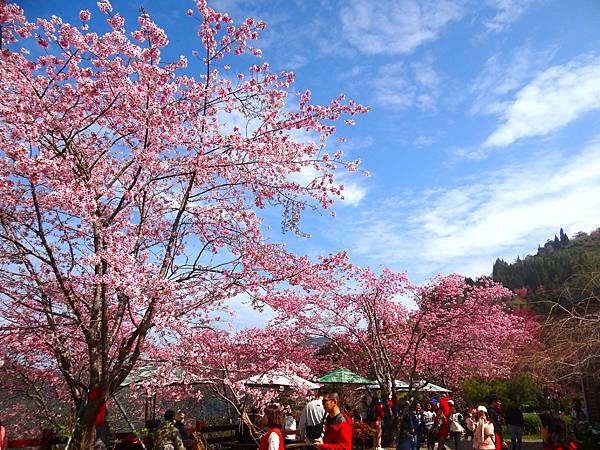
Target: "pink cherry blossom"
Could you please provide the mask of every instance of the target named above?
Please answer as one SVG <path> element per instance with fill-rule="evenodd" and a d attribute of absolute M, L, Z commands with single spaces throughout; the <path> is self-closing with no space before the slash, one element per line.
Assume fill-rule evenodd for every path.
<path fill-rule="evenodd" d="M 91 14 L 89 10 L 82 10 L 79 12 L 79 16 L 82 21 L 86 21 L 90 20 L 91 16 Z"/>
<path fill-rule="evenodd" d="M 218 69 L 251 49 L 247 44 L 264 25 L 250 20 L 237 25 L 201 0 L 196 3 L 202 20 L 197 43 L 205 65 L 198 79 L 185 70 L 186 58 L 164 63 L 161 51 L 170 43 L 164 30 L 147 14 L 139 15 L 137 29 L 128 34 L 122 17 L 104 0 L 97 3 L 112 28 L 107 34 L 74 26 L 57 17 L 29 22 L 20 7 L 0 2 L 3 45 L 0 54 L 0 123 L 0 197 L 0 335 L 3 343 L 0 355 L 13 375 L 3 381 L 12 392 L 23 394 L 23 386 L 48 385 L 48 397 L 29 401 L 45 418 L 63 411 L 80 411 L 77 446 L 91 448 L 95 414 L 100 402 L 111 397 L 128 374 L 149 359 L 173 365 L 174 338 L 188 343 L 187 351 L 200 353 L 209 339 L 223 336 L 223 346 L 213 363 L 244 364 L 245 373 L 257 373 L 259 367 L 253 366 L 252 333 L 232 336 L 198 332 L 208 328 L 213 313 L 227 300 L 243 294 L 257 302 L 273 297 L 282 284 L 316 288 L 318 272 L 349 264 L 343 255 L 325 257 L 316 264 L 266 237 L 262 217 L 266 205 L 281 212 L 282 228 L 303 235 L 301 221 L 304 208 L 329 209 L 339 195 L 333 172 L 345 167 L 346 161 L 319 161 L 319 154 L 342 120 L 369 110 L 351 101 L 336 100 L 321 106 L 304 94 L 299 109 L 285 103 L 293 92 L 293 73 L 271 73 L 268 65 L 257 65 L 251 76 L 224 77 Z M 254 130 L 230 132 L 229 121 L 255 107 L 262 124 Z M 291 176 L 307 164 L 316 167 L 317 178 L 307 186 L 293 181 Z M 245 392 L 239 378 L 211 373 L 233 392 Z M 282 358 L 277 365 L 287 371 L 309 372 L 298 360 Z M 264 350 L 283 329 L 275 323 L 261 339 Z M 316 136 L 315 142 L 298 141 L 294 138 L 297 128 Z M 22 52 L 36 43 L 21 37 L 35 35 L 44 52 Z M 99 384 L 100 398 L 88 403 L 87 392 Z M 244 354 L 234 355 L 226 341 L 248 349 Z M 273 367 L 270 359 L 260 359 L 264 367 Z"/>

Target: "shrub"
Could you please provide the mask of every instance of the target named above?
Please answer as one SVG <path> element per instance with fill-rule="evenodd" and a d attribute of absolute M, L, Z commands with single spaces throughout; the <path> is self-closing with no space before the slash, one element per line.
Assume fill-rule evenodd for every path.
<path fill-rule="evenodd" d="M 526 435 L 535 435 L 539 434 L 540 429 L 541 421 L 537 413 L 524 413 L 524 428 L 523 433 Z"/>

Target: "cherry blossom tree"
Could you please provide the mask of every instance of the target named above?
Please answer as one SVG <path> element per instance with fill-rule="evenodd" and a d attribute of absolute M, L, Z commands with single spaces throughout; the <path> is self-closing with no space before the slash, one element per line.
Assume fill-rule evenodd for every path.
<path fill-rule="evenodd" d="M 484 278 L 471 283 L 459 275 L 439 276 L 423 286 L 411 286 L 403 273 L 397 273 L 384 268 L 377 274 L 372 270 L 339 263 L 317 275 L 330 280 L 315 282 L 311 286 L 271 295 L 266 301 L 280 312 L 280 321 L 292 323 L 312 335 L 328 338 L 329 347 L 337 350 L 339 363 L 378 380 L 383 395 L 389 394 L 396 398 L 395 380 L 400 379 L 409 383 L 409 394 L 423 382 L 437 381 L 456 388 L 464 375 L 500 376 L 509 374 L 521 350 L 530 347 L 535 340 L 536 322 L 530 316 L 512 313 L 505 301 L 512 293 L 501 285 Z M 410 309 L 404 305 L 408 299 L 415 303 Z M 395 411 L 389 410 L 388 414 L 394 415 Z"/>
<path fill-rule="evenodd" d="M 315 346 L 311 344 L 306 335 L 291 327 L 268 326 L 264 328 L 250 328 L 231 334 L 221 330 L 199 329 L 186 333 L 181 342 L 176 347 L 178 353 L 176 357 L 170 356 L 164 361 L 169 365 L 175 364 L 186 369 L 190 374 L 204 382 L 206 387 L 229 406 L 235 417 L 240 418 L 252 432 L 256 424 L 252 424 L 248 416 L 249 411 L 256 408 L 260 410 L 264 405 L 277 400 L 281 393 L 279 386 L 266 386 L 275 377 L 280 376 L 288 378 L 291 382 L 286 394 L 295 396 L 304 401 L 309 393 L 307 386 L 299 381 L 298 377 L 311 378 L 313 373 L 307 363 L 311 360 L 316 350 Z M 250 382 L 250 377 L 258 377 L 264 382 L 265 386 Z"/>
<path fill-rule="evenodd" d="M 199 0 L 195 11 L 187 11 L 200 22 L 196 56 L 203 71 L 194 75 L 188 69 L 186 56 L 168 62 L 161 56 L 168 44 L 167 34 L 143 11 L 131 31 L 126 31 L 124 18 L 105 0 L 97 3 L 110 29 L 104 35 L 89 30 L 90 10 L 80 11 L 80 24 L 70 24 L 55 16 L 30 22 L 17 5 L 1 3 L 0 12 L 2 47 L 0 54 L 0 234 L 0 329 L 3 343 L 33 349 L 40 358 L 35 368 L 55 368 L 83 427 L 76 444 L 83 448 L 91 448 L 98 405 L 109 398 L 148 350 L 149 339 L 169 343 L 169 335 L 206 322 L 209 307 L 243 292 L 267 292 L 282 280 L 292 279 L 308 265 L 306 259 L 293 257 L 281 246 L 266 241 L 261 232 L 260 209 L 281 208 L 284 228 L 299 232 L 300 212 L 307 207 L 330 208 L 334 197 L 344 194 L 332 175 L 339 167 L 355 171 L 358 162 L 343 162 L 341 153 L 325 154 L 325 143 L 341 116 L 365 113 L 367 109 L 341 96 L 326 105 L 314 105 L 309 90 L 299 95 L 295 111 L 286 105 L 294 78 L 292 72 L 272 73 L 267 63 L 256 63 L 246 71 L 235 72 L 234 58 L 243 54 L 262 55 L 253 45 L 265 23 L 248 18 L 238 25 L 226 14 L 215 11 Z M 317 175 L 307 186 L 294 181 L 292 174 L 309 169 Z M 102 395 L 88 402 L 88 392 L 98 385 Z M 309 142 L 292 138 L 299 131 L 315 137 Z"/>

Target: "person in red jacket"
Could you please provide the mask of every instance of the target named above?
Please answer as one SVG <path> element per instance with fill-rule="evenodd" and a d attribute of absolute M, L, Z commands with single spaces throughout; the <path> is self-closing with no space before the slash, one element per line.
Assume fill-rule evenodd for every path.
<path fill-rule="evenodd" d="M 341 412 L 339 405 L 339 395 L 335 392 L 326 394 L 323 400 L 323 406 L 327 414 L 324 436 L 322 442 L 318 441 L 314 441 L 314 446 L 319 450 L 352 450 L 352 419 L 347 415 Z"/>

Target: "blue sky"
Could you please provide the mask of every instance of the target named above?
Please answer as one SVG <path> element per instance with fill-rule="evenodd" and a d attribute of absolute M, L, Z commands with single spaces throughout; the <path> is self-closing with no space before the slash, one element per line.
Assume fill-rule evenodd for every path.
<path fill-rule="evenodd" d="M 372 177 L 343 175 L 338 179 L 346 185 L 347 199 L 334 205 L 338 217 L 308 213 L 302 227 L 313 236 L 308 240 L 291 235 L 279 237 L 276 219 L 268 218 L 276 238 L 284 240 L 294 251 L 315 255 L 347 249 L 355 263 L 404 270 L 418 283 L 438 273 L 489 274 L 497 256 L 509 261 L 532 252 L 562 227 L 570 235 L 600 227 L 600 2 L 593 0 L 548 1 L 540 0 L 394 0 L 216 0 L 208 4 L 240 20 L 250 15 L 268 22 L 258 46 L 263 50 L 263 57 L 275 70 L 292 69 L 296 74 L 296 90 L 312 89 L 314 100 L 325 102 L 343 92 L 360 103 L 372 106 L 372 112 L 358 119 L 355 127 L 340 130 L 348 140 L 344 150 L 351 159 L 360 158 Z M 195 22 L 184 14 L 193 2 L 180 0 L 112 1 L 113 7 L 131 21 L 142 4 L 171 38 L 169 51 L 190 57 L 196 47 Z M 90 8 L 96 21 L 102 19 L 93 0 L 41 2 L 30 0 L 18 2 L 30 17 L 56 14 L 76 22 L 79 9 Z"/>

